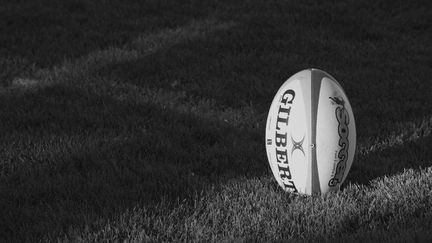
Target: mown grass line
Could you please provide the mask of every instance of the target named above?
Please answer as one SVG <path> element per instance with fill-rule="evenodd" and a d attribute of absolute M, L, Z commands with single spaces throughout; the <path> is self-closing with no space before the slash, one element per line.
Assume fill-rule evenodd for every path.
<path fill-rule="evenodd" d="M 66 61 L 60 65 L 47 69 L 33 70 L 33 76 L 39 77 L 28 79 L 33 85 L 44 85 L 62 80 L 64 83 L 65 79 L 74 80 L 88 76 L 90 71 L 95 72 L 104 67 L 124 62 L 129 62 L 137 60 L 158 51 L 162 51 L 180 42 L 189 41 L 205 37 L 209 33 L 231 28 L 235 24 L 231 23 L 217 23 L 214 18 L 199 20 L 195 20 L 183 26 L 175 28 L 170 28 L 154 33 L 149 33 L 146 35 L 138 37 L 122 47 L 110 47 L 106 49 L 94 51 L 83 57 Z M 28 77 L 22 76 L 27 73 L 21 73 L 12 80 L 12 85 L 22 86 L 26 86 L 24 79 Z"/>
<path fill-rule="evenodd" d="M 20 60 L 16 66 L 9 66 L 13 69 L 23 67 L 25 63 L 31 64 L 35 63 L 37 67 L 46 68 L 60 63 L 67 59 L 75 59 L 95 50 L 100 49 L 105 49 L 110 46 L 120 46 L 143 34 L 166 28 L 174 28 L 185 24 L 194 19 L 206 18 L 212 14 L 217 6 L 215 2 L 189 1 L 178 1 L 174 2 L 164 1 L 130 1 L 126 4 L 118 4 L 118 2 L 109 0 L 99 1 L 66 0 L 62 2 L 50 0 L 39 0 L 35 1 L 23 1 L 19 3 L 5 2 L 0 6 L 1 31 L 6 34 L 0 36 L 1 47 L 0 54 L 1 58 Z"/>

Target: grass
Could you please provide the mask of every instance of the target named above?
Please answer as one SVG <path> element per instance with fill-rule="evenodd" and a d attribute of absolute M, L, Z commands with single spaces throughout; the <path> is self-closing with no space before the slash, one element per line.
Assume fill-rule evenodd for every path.
<path fill-rule="evenodd" d="M 430 206 L 430 197 L 431 183 L 426 179 L 419 181 L 417 177 L 430 176 L 431 169 L 419 171 L 409 170 L 397 176 L 373 181 L 370 186 L 348 186 L 343 192 L 319 197 L 304 197 L 293 195 L 283 195 L 270 178 L 264 179 L 253 179 L 239 178 L 226 182 L 218 189 L 211 189 L 207 196 L 197 197 L 189 203 L 185 201 L 181 202 L 168 213 L 163 205 L 151 210 L 136 208 L 122 214 L 117 220 L 109 222 L 98 231 L 90 233 L 86 232 L 80 235 L 84 241 L 98 241 L 106 239 L 141 241 L 145 240 L 168 241 L 166 240 L 196 241 L 207 239 L 214 241 L 223 241 L 229 239 L 239 241 L 325 240 L 329 239 L 343 241 L 347 239 L 358 241 L 382 240 L 394 242 L 402 240 L 409 240 L 415 237 L 431 237 L 427 227 L 417 221 L 430 222 L 430 212 L 423 209 Z M 419 182 L 422 186 L 417 190 Z M 405 215 L 412 215 L 408 219 Z M 410 205 L 406 204 L 408 199 Z"/>
<path fill-rule="evenodd" d="M 2 3 L 0 9 L 0 196 L 0 240 L 5 241 L 223 241 L 366 241 L 383 242 L 430 241 L 432 199 L 431 102 L 431 4 L 427 1 L 328 1 L 321 3 L 313 1 L 197 1 L 193 0 L 171 1 L 78 1 L 24 1 Z M 264 148 L 264 126 L 270 102 L 281 83 L 295 72 L 308 67 L 316 67 L 328 71 L 342 84 L 354 109 L 358 134 L 357 156 L 342 190 L 328 195 L 308 197 L 285 193 L 276 184 L 269 169 Z"/>

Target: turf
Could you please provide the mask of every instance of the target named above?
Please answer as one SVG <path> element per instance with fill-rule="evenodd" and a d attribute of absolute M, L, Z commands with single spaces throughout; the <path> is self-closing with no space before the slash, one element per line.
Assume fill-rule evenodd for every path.
<path fill-rule="evenodd" d="M 429 76 L 432 71 L 432 4 L 428 1 L 324 1 L 202 1 L 192 0 L 170 1 L 138 1 L 23 0 L 0 3 L 0 241 L 137 241 L 285 241 L 426 242 L 431 240 L 432 214 L 432 135 L 432 81 Z M 320 196 L 301 196 L 283 192 L 272 177 L 267 161 L 264 145 L 264 127 L 268 109 L 275 93 L 284 80 L 299 70 L 311 67 L 321 68 L 332 74 L 343 86 L 354 110 L 358 134 L 357 156 L 341 192 Z"/>

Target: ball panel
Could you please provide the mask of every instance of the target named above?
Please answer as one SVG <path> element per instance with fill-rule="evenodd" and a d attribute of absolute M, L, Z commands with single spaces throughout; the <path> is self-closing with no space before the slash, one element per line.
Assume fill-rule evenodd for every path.
<path fill-rule="evenodd" d="M 309 112 L 305 105 L 305 100 L 308 94 L 303 88 L 302 84 L 309 82 L 306 80 L 293 82 L 292 89 L 297 93 L 291 109 L 291 113 L 287 129 L 288 140 L 287 144 L 288 154 L 293 179 L 299 193 L 306 193 L 307 182 L 311 176 L 309 172 L 310 150 L 308 145 L 310 144 L 310 134 L 309 130 L 310 123 L 307 117 Z"/>
<path fill-rule="evenodd" d="M 322 81 L 319 103 L 317 126 L 317 157 L 319 161 L 318 165 L 319 175 L 321 182 L 320 187 L 323 192 L 337 189 L 338 184 L 329 187 L 329 182 L 335 174 L 337 162 L 339 161 L 338 154 L 340 150 L 338 129 L 339 123 L 337 119 L 336 109 L 340 106 L 332 100 L 337 98 L 338 99 L 345 100 L 345 98 L 341 92 L 339 87 L 332 80 L 325 76 Z"/>
<path fill-rule="evenodd" d="M 351 166 L 355 148 L 355 126 L 353 123 L 354 119 L 351 107 L 345 94 L 342 89 L 334 80 L 329 77 L 323 78 L 320 96 L 320 103 L 318 113 L 317 141 L 317 154 L 319 162 L 318 166 L 322 182 L 320 187 L 324 191 L 331 191 L 338 190 Z"/>
<path fill-rule="evenodd" d="M 352 108 L 350 103 L 348 99 L 346 99 L 346 106 L 349 116 L 350 120 L 349 127 L 350 134 L 349 132 L 348 137 L 351 145 L 349 149 L 348 155 L 347 166 L 344 175 L 342 179 L 342 183 L 346 178 L 348 174 L 354 160 L 355 153 L 356 149 L 356 129 L 355 120 Z"/>
<path fill-rule="evenodd" d="M 305 110 L 303 99 L 301 83 L 306 82 L 310 79 L 310 71 L 306 70 L 295 74 L 283 84 L 277 93 L 270 108 L 266 129 L 266 146 L 268 159 L 273 174 L 281 187 L 287 191 L 296 192 L 304 192 L 304 185 L 308 179 L 303 175 L 307 170 L 307 157 L 300 159 L 300 148 L 294 149 L 294 145 L 298 147 L 308 142 L 307 133 L 307 126 L 305 122 Z M 303 143 L 298 142 L 298 138 L 302 133 L 305 137 Z M 302 147 L 306 156 L 307 151 Z"/>

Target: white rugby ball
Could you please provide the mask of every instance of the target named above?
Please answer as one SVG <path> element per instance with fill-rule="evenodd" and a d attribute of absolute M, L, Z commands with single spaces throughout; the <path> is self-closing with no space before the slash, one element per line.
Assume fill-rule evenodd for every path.
<path fill-rule="evenodd" d="M 277 92 L 269 111 L 266 127 L 266 149 L 269 163 L 274 176 L 281 187 L 286 191 L 304 194 L 321 194 L 338 190 L 345 179 L 353 162 L 356 144 L 356 128 L 352 108 L 344 91 L 338 82 L 331 76 L 322 70 L 314 69 L 308 69 L 299 72 L 288 79 Z"/>

